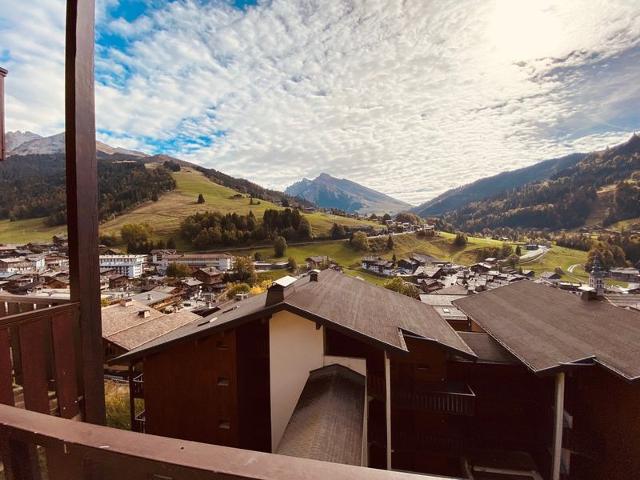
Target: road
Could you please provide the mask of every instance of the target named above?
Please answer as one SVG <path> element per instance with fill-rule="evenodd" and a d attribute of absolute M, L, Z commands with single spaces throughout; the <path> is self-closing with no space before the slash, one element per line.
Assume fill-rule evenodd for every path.
<path fill-rule="evenodd" d="M 568 273 L 573 273 L 575 269 L 575 268 L 583 266 L 580 264 L 572 264 L 574 265 L 570 265 L 567 269 Z"/>

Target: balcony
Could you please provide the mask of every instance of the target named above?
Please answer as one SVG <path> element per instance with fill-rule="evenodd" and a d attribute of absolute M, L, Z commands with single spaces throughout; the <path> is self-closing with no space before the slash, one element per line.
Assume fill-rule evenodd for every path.
<path fill-rule="evenodd" d="M 394 391 L 392 388 L 392 408 L 406 409 L 451 415 L 473 416 L 475 413 L 475 394 L 468 385 L 461 383 L 451 382 L 423 385 L 412 391 Z"/>

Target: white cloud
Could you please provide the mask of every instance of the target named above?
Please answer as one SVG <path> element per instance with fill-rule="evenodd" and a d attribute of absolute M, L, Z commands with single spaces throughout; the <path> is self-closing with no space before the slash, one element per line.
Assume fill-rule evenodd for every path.
<path fill-rule="evenodd" d="M 640 8 L 624 1 L 480 2 L 405 0 L 276 0 L 240 11 L 223 2 L 181 1 L 162 3 L 131 22 L 110 16 L 106 2 L 98 19 L 103 31 L 120 36 L 127 45 L 98 49 L 97 118 L 102 140 L 137 149 L 161 148 L 196 162 L 279 189 L 300 178 L 326 172 L 355 180 L 410 202 L 419 203 L 447 189 L 487 175 L 578 150 L 585 151 L 623 140 L 640 124 L 636 106 L 640 96 Z M 38 80 L 23 73 L 28 63 L 55 57 L 63 37 L 39 54 L 38 46 L 61 27 L 45 14 L 29 49 L 17 41 L 29 27 L 17 15 L 9 17 L 9 47 L 24 87 L 13 91 L 8 126 L 48 132 L 59 128 L 62 90 L 37 92 Z M 61 73 L 60 61 L 48 68 L 48 82 Z M 40 1 L 45 12 L 60 6 L 61 0 Z"/>

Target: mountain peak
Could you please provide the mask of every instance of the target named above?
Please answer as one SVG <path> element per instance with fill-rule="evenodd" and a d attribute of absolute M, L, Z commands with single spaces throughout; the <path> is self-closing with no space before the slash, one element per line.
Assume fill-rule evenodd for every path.
<path fill-rule="evenodd" d="M 318 175 L 314 180 L 303 179 L 289 186 L 284 193 L 310 201 L 323 208 L 333 208 L 342 210 L 347 212 L 367 214 L 372 213 L 395 213 L 408 209 L 410 205 L 379 192 L 346 179 L 339 179 L 324 172 Z"/>

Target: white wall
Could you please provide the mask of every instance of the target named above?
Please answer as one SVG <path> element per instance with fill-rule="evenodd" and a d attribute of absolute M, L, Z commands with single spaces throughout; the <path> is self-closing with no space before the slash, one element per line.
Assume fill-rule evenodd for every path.
<path fill-rule="evenodd" d="M 323 366 L 326 366 L 334 364 L 338 364 L 346 367 L 362 375 L 366 378 L 367 374 L 366 363 L 366 359 L 362 358 L 355 357 L 333 356 L 326 355 L 324 358 Z"/>
<path fill-rule="evenodd" d="M 316 329 L 316 323 L 289 312 L 282 311 L 273 315 L 269 323 L 271 423 L 272 443 L 272 452 L 276 450 L 306 382 L 310 371 L 320 368 L 324 366 L 324 351 L 323 328 Z"/>

